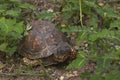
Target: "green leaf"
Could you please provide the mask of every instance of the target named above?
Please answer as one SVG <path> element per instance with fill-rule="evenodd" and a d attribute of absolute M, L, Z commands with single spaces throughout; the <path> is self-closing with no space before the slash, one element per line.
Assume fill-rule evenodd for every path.
<path fill-rule="evenodd" d="M 97 17 L 98 16 L 93 16 L 89 19 L 90 23 L 90 26 L 97 28 L 98 27 L 98 23 L 99 21 Z M 94 15 L 94 14 L 93 13 L 93 15 Z"/>
<path fill-rule="evenodd" d="M 13 29 L 16 23 L 16 19 L 9 19 L 1 18 L 0 21 L 0 26 L 1 24 L 0 28 L 2 29 L 2 33 L 3 31 L 5 36 L 6 35 L 10 33 Z"/>
<path fill-rule="evenodd" d="M 6 51 L 6 49 L 8 45 L 8 43 L 2 43 L 0 46 L 0 51 L 4 51 L 2 52 Z"/>
<path fill-rule="evenodd" d="M 74 12 L 65 12 L 63 18 L 66 20 L 70 19 L 72 17 L 73 13 Z"/>
<path fill-rule="evenodd" d="M 120 52 L 119 54 L 120 51 L 118 50 L 114 50 L 116 51 L 110 51 L 112 52 L 108 55 L 109 54 L 104 54 L 106 55 L 102 57 L 105 59 L 109 59 L 114 60 L 120 60 L 120 56 L 119 58 Z"/>
<path fill-rule="evenodd" d="M 101 31 L 96 32 L 98 33 L 91 34 L 89 39 L 92 41 L 97 41 L 95 40 L 105 38 L 109 39 L 115 36 L 113 35 L 115 34 L 114 31 L 106 30 L 108 29 L 104 29 Z"/>
<path fill-rule="evenodd" d="M 79 35 L 77 39 L 77 42 L 75 43 L 79 44 L 84 41 L 89 37 L 87 35 L 89 34 L 85 31 L 82 31 L 78 33 L 80 34 L 77 35 Z"/>
<path fill-rule="evenodd" d="M 112 71 L 106 75 L 105 80 L 120 80 L 120 71 L 118 70 L 114 70 Z"/>
<path fill-rule="evenodd" d="M 20 2 L 20 0 L 11 0 L 9 1 L 16 2 Z"/>
<path fill-rule="evenodd" d="M 120 29 L 120 20 L 116 20 L 110 23 L 110 29 L 112 29 L 116 27 L 119 29 Z"/>
<path fill-rule="evenodd" d="M 32 26 L 31 25 L 27 25 L 26 30 L 27 31 L 31 30 L 32 28 Z"/>
<path fill-rule="evenodd" d="M 90 80 L 104 80 L 104 78 L 100 75 L 92 75 L 90 78 Z"/>
<path fill-rule="evenodd" d="M 0 4 L 0 10 L 2 10 L 6 11 L 7 7 L 9 4 L 5 3 L 4 4 Z"/>
<path fill-rule="evenodd" d="M 103 7 L 104 13 L 104 17 L 115 18 L 120 19 L 120 15 L 119 15 L 114 11 L 116 10 L 113 10 L 108 4 Z"/>
<path fill-rule="evenodd" d="M 40 12 L 40 18 L 44 20 L 53 21 L 56 17 L 58 13 L 56 12 L 51 12 L 43 10 Z"/>
<path fill-rule="evenodd" d="M 16 23 L 16 19 L 6 19 L 4 23 L 4 25 L 8 27 L 9 31 L 13 30 L 14 27 Z"/>
<path fill-rule="evenodd" d="M 85 55 L 86 57 L 86 53 L 82 52 L 80 52 L 77 56 L 77 58 L 76 59 L 72 61 L 73 62 L 69 64 L 66 69 L 79 68 L 83 67 L 86 63 L 87 61 Z"/>
<path fill-rule="evenodd" d="M 90 1 L 84 0 L 83 3 L 84 1 L 85 5 L 89 5 L 87 6 L 94 8 L 98 8 L 99 6 L 95 4 L 95 1 Z"/>
<path fill-rule="evenodd" d="M 5 10 L 0 10 L 0 14 L 1 13 L 5 12 Z"/>
<path fill-rule="evenodd" d="M 5 22 L 5 18 L 3 17 L 1 17 L 0 20 L 0 24 Z"/>
<path fill-rule="evenodd" d="M 9 10 L 6 11 L 6 14 L 13 17 L 18 17 L 20 15 L 21 11 L 20 7 L 19 9 L 15 9 Z"/>
<path fill-rule="evenodd" d="M 20 34 L 22 34 L 24 30 L 23 27 L 23 22 L 20 22 L 16 24 L 14 28 L 14 31 Z"/>
<path fill-rule="evenodd" d="M 12 47 L 9 47 L 6 52 L 8 56 L 12 56 L 15 52 L 17 48 L 16 46 Z"/>
<path fill-rule="evenodd" d="M 25 8 L 25 9 L 29 8 L 33 10 L 35 10 L 35 6 L 32 5 L 27 3 L 23 3 L 25 4 L 20 4 L 19 7 L 21 8 Z"/>

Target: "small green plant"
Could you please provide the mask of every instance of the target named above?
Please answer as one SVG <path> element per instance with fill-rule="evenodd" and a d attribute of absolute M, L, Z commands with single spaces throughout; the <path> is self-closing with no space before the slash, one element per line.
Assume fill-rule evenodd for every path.
<path fill-rule="evenodd" d="M 88 45 L 87 48 L 87 52 L 84 48 L 81 53 L 81 48 L 79 51 L 76 59 L 72 61 L 72 63 L 67 66 L 67 69 L 76 68 L 80 68 L 85 66 L 85 65 L 88 61 L 92 61 L 96 63 L 96 68 L 94 73 L 82 73 L 84 74 L 80 76 L 88 77 L 91 80 L 118 80 L 120 77 L 119 73 L 120 73 L 118 70 L 119 70 L 120 52 L 120 30 L 120 23 L 119 25 L 120 19 L 120 15 L 107 4 L 101 6 L 97 4 L 96 0 L 65 0 L 66 5 L 64 6 L 62 11 L 64 16 L 63 19 L 68 21 L 69 23 L 66 27 L 62 27 L 62 31 L 65 32 L 69 33 L 67 34 L 69 35 L 74 32 L 78 33 L 78 37 L 76 41 L 76 43 L 78 46 L 84 41 L 86 41 Z M 111 75 L 117 75 L 112 78 L 109 76 L 113 76 Z"/>
<path fill-rule="evenodd" d="M 25 18 L 23 18 L 23 14 L 24 16 L 23 11 L 26 10 L 34 10 L 35 8 L 34 6 L 27 3 L 21 3 L 20 0 L 1 0 L 0 3 L 0 34 L 1 32 L 0 37 L 0 54 L 1 52 L 6 54 L 8 56 L 12 56 L 15 52 L 17 49 L 18 45 L 20 41 L 26 33 L 26 29 L 24 25 Z"/>
<path fill-rule="evenodd" d="M 46 20 L 51 22 L 55 20 L 57 16 L 57 14 L 60 14 L 57 12 L 53 12 L 53 10 L 51 9 L 47 10 L 49 11 L 43 10 L 40 12 L 40 15 L 38 15 L 38 18 L 42 20 Z"/>
<path fill-rule="evenodd" d="M 7 53 L 7 55 L 11 56 L 16 50 L 17 49 L 17 45 L 19 42 L 19 40 L 21 40 L 23 36 L 22 35 L 24 31 L 24 29 L 23 22 L 16 22 L 16 19 L 6 19 L 3 17 L 4 18 L 0 18 L 0 34 L 1 32 L 0 37 L 0 51 Z"/>
<path fill-rule="evenodd" d="M 25 11 L 30 10 L 35 10 L 35 7 L 34 6 L 27 3 L 21 3 L 20 0 L 3 0 L 1 1 L 0 2 L 0 17 L 13 18 L 19 19 L 25 14 L 22 14 L 23 10 L 27 10 Z"/>

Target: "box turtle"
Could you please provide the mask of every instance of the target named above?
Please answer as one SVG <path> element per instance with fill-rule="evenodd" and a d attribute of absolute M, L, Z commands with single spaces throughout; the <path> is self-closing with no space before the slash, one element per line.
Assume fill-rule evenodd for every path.
<path fill-rule="evenodd" d="M 72 49 L 63 33 L 59 30 L 55 28 L 55 25 L 46 21 L 33 21 L 29 24 L 31 24 L 32 28 L 28 33 L 29 34 L 25 37 L 24 42 L 24 46 L 22 47 L 24 54 L 25 58 L 23 59 L 27 64 L 31 64 L 32 63 L 32 65 L 37 64 L 35 63 L 40 63 L 36 61 L 40 59 L 42 64 L 45 65 L 49 65 L 56 64 L 62 62 L 63 62 L 71 55 L 72 51 Z M 34 62 L 32 62 L 30 61 L 35 60 Z M 29 61 L 30 63 L 28 63 Z"/>

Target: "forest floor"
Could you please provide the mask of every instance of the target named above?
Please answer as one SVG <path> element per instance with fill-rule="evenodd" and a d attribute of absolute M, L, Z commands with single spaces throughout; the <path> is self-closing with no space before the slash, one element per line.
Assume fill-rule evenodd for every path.
<path fill-rule="evenodd" d="M 82 79 L 81 74 L 84 72 L 89 72 L 93 73 L 95 69 L 96 68 L 95 63 L 91 62 L 88 62 L 84 67 L 80 69 L 76 69 L 66 70 L 66 65 L 67 67 L 68 63 L 64 63 L 50 66 L 45 67 L 39 66 L 26 66 L 23 62 L 21 57 L 19 56 L 18 55 L 6 60 L 3 57 L 5 56 L 0 55 L 0 80 L 89 80 L 86 78 Z M 56 5 L 51 4 L 51 2 L 55 2 L 55 0 L 20 0 L 22 1 L 29 2 L 35 5 L 39 11 L 43 10 L 43 9 L 47 10 L 52 9 L 53 11 L 56 10 L 54 11 L 58 11 L 60 10 L 60 6 L 56 6 L 58 7 L 55 6 L 60 4 L 58 3 L 56 3 Z M 39 2 L 34 2 L 37 1 Z M 62 0 L 61 1 L 62 3 Z"/>
<path fill-rule="evenodd" d="M 80 79 L 80 74 L 84 72 L 85 71 L 93 72 L 95 67 L 95 64 L 93 63 L 88 63 L 84 68 L 78 69 L 67 70 L 65 69 L 67 65 L 67 63 L 57 64 L 59 65 L 54 65 L 46 67 L 37 66 L 33 67 L 34 66 L 28 66 L 24 65 L 24 64 L 21 57 L 19 56 L 18 55 L 8 59 L 8 57 L 6 60 L 5 56 L 1 55 L 0 56 L 0 80 L 84 80 L 82 79 Z M 56 2 L 53 0 L 41 0 L 36 2 L 33 0 L 21 0 L 21 1 L 25 2 L 23 1 L 31 3 L 37 7 L 37 11 L 38 10 L 40 11 L 44 9 L 46 10 L 51 9 L 57 11 L 61 10 L 60 9 L 60 7 L 57 7 L 55 6 L 60 4 L 58 3 L 55 4 L 57 5 L 54 5 L 50 2 Z M 87 80 L 87 79 L 83 79 L 85 80 Z"/>
<path fill-rule="evenodd" d="M 8 59 L 9 61 L 6 60 L 4 63 L 4 59 L 3 61 L 1 57 L 0 64 L 0 80 L 89 80 L 86 78 L 87 79 L 83 79 L 79 78 L 82 76 L 80 76 L 83 72 L 87 71 L 88 72 L 92 72 L 90 73 L 94 72 L 95 68 L 95 64 L 93 63 L 89 63 L 84 67 L 80 69 L 76 69 L 66 70 L 67 63 L 64 63 L 56 65 L 49 66 L 45 67 L 39 66 L 28 66 L 23 63 L 22 58 L 16 57 L 15 57 L 14 61 L 12 57 L 12 59 Z"/>

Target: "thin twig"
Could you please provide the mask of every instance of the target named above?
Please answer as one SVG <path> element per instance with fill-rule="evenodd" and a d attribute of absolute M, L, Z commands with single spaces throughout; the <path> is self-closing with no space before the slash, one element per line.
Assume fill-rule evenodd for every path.
<path fill-rule="evenodd" d="M 83 18 L 82 13 L 82 3 L 81 5 L 82 1 L 80 0 L 79 1 L 79 5 L 80 9 L 79 7 L 80 13 L 80 22 L 82 27 L 83 27 L 82 16 Z"/>
<path fill-rule="evenodd" d="M 15 65 L 13 64 L 9 70 L 8 72 L 11 72 L 13 68 Z"/>

